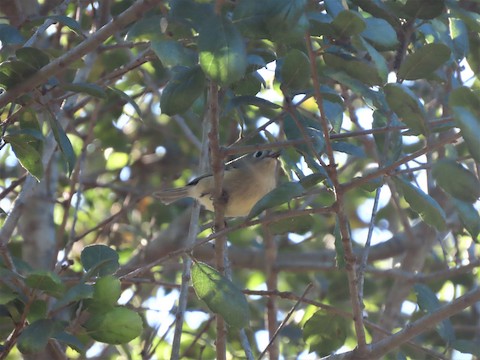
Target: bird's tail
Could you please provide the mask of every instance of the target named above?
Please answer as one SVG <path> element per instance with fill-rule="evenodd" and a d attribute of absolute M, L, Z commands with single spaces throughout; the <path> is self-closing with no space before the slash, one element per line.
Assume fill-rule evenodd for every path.
<path fill-rule="evenodd" d="M 190 197 L 189 192 L 187 187 L 180 187 L 182 188 L 169 189 L 158 191 L 153 193 L 153 196 L 159 199 L 163 203 L 167 205 L 172 203 L 180 199 L 187 197 Z"/>

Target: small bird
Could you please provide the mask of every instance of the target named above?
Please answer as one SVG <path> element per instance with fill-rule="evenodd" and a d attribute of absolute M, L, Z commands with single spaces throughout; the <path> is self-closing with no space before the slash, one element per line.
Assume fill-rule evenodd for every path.
<path fill-rule="evenodd" d="M 233 160 L 227 163 L 225 166 L 222 197 L 226 203 L 225 212 L 225 217 L 240 217 L 248 215 L 255 204 L 265 195 L 276 187 L 277 181 L 277 171 L 279 163 L 278 158 L 281 152 L 275 152 L 267 150 L 260 150 Z M 212 174 L 205 174 L 194 179 L 185 186 L 180 188 L 168 189 L 156 192 L 153 195 L 167 205 L 180 199 L 189 197 L 198 200 L 208 211 L 214 211 L 213 204 L 213 194 L 214 180 Z"/>

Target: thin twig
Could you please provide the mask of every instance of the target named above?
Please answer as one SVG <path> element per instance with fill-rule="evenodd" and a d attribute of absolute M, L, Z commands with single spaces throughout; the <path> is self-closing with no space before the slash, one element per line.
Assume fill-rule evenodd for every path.
<path fill-rule="evenodd" d="M 182 279 L 179 298 L 176 313 L 176 322 L 171 353 L 171 360 L 180 359 L 180 348 L 183 331 L 184 316 L 186 311 L 189 291 L 189 286 L 191 275 L 192 258 L 186 252 L 182 254 L 183 266 Z M 208 142 L 207 140 L 210 129 L 210 121 L 207 114 L 203 121 L 203 128 L 201 152 L 199 167 L 200 172 L 204 172 L 207 170 L 208 158 Z M 195 246 L 195 243 L 198 232 L 198 226 L 200 210 L 200 204 L 197 201 L 193 206 L 190 220 L 188 236 L 185 244 L 189 247 Z"/>
<path fill-rule="evenodd" d="M 311 77 L 314 85 L 314 97 L 320 113 L 321 124 L 325 142 L 325 151 L 329 162 L 326 170 L 329 175 L 332 182 L 336 198 L 336 212 L 344 251 L 350 296 L 354 318 L 354 322 L 358 346 L 358 350 L 361 355 L 367 351 L 366 341 L 366 337 L 363 320 L 363 312 L 362 305 L 359 298 L 359 290 L 358 277 L 355 264 L 356 260 L 354 255 L 350 236 L 349 223 L 347 216 L 344 209 L 344 197 L 345 191 L 339 181 L 332 145 L 329 132 L 329 125 L 323 105 L 323 97 L 320 90 L 319 78 L 316 63 L 316 56 L 313 50 L 312 43 L 312 39 L 309 33 L 306 33 L 305 40 L 310 62 Z"/>
<path fill-rule="evenodd" d="M 290 310 L 280 324 L 270 340 L 269 344 L 266 347 L 262 352 L 258 358 L 258 360 L 262 359 L 266 352 L 273 343 L 281 330 L 285 327 L 286 324 L 297 308 L 298 306 L 303 300 L 312 287 L 312 283 L 308 284 L 308 285 L 303 293 L 292 308 Z"/>

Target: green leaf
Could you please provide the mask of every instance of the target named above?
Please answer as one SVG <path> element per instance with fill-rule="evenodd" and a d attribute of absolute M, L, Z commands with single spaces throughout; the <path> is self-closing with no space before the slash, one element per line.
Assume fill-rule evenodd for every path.
<path fill-rule="evenodd" d="M 451 35 L 453 43 L 453 51 L 456 59 L 460 61 L 468 55 L 470 50 L 468 34 L 469 31 L 465 23 L 460 19 L 449 17 L 449 28 Z"/>
<path fill-rule="evenodd" d="M 359 34 L 365 30 L 366 24 L 364 20 L 361 15 L 357 12 L 349 10 L 343 10 L 334 18 L 331 24 L 333 27 L 338 37 L 347 37 Z"/>
<path fill-rule="evenodd" d="M 293 116 L 289 114 L 284 117 L 284 130 L 288 140 L 296 140 L 303 139 L 303 132 L 299 130 L 299 126 L 304 128 L 305 135 L 309 136 L 312 144 L 315 149 L 316 153 L 323 153 L 325 146 L 325 142 L 322 130 L 315 128 L 320 125 L 311 119 L 303 116 L 299 113 L 295 113 Z M 306 144 L 299 144 L 294 147 L 304 154 L 309 154 L 311 151 L 310 146 Z M 297 120 L 300 123 L 297 127 Z"/>
<path fill-rule="evenodd" d="M 28 286 L 34 289 L 40 290 L 53 296 L 58 297 L 62 295 L 64 291 L 65 287 L 62 281 L 59 276 L 55 273 L 50 271 L 42 270 L 37 270 L 27 275 L 25 282 Z"/>
<path fill-rule="evenodd" d="M 36 48 L 30 47 L 22 47 L 15 52 L 16 56 L 18 59 L 27 63 L 31 66 L 38 70 L 50 63 L 50 59 L 49 55 L 42 51 Z"/>
<path fill-rule="evenodd" d="M 398 84 L 390 83 L 385 86 L 384 90 L 387 102 L 390 107 L 407 126 L 412 130 L 413 134 L 420 134 L 418 133 L 426 134 L 427 130 L 425 124 L 426 118 L 424 107 L 420 102 L 417 95 L 414 94 L 409 88 L 402 84 Z"/>
<path fill-rule="evenodd" d="M 144 17 L 135 22 L 131 27 L 127 33 L 126 38 L 128 41 L 137 40 L 152 40 L 157 39 L 161 31 L 161 27 L 160 26 L 163 16 L 159 15 L 150 16 Z"/>
<path fill-rule="evenodd" d="M 81 254 L 81 259 L 84 269 L 87 271 L 94 270 L 94 275 L 103 276 L 108 275 L 114 273 L 119 267 L 119 258 L 118 254 L 114 250 L 107 246 L 103 245 L 91 245 L 84 248 Z"/>
<path fill-rule="evenodd" d="M 398 70 L 398 78 L 406 80 L 413 80 L 430 77 L 433 73 L 435 71 L 447 61 L 450 59 L 451 51 L 449 47 L 443 44 L 437 43 L 433 43 L 422 46 L 413 53 L 408 55 Z"/>
<path fill-rule="evenodd" d="M 66 344 L 76 351 L 80 353 L 84 352 L 85 350 L 85 346 L 77 337 L 70 334 L 64 331 L 60 331 L 60 332 L 55 333 L 53 337 L 54 338 L 63 343 Z"/>
<path fill-rule="evenodd" d="M 395 49 L 398 45 L 397 34 L 395 30 L 386 20 L 374 17 L 370 17 L 363 20 L 365 21 L 366 27 L 364 31 L 360 35 L 367 40 L 376 46 L 380 47 L 382 49 Z"/>
<path fill-rule="evenodd" d="M 180 68 L 176 69 L 174 76 L 163 90 L 160 100 L 160 105 L 162 112 L 168 115 L 173 115 L 183 113 L 189 109 L 197 98 L 203 93 L 205 84 L 205 78 L 203 73 L 199 66 L 196 66 L 192 68 Z"/>
<path fill-rule="evenodd" d="M 151 42 L 151 47 L 154 52 L 160 60 L 165 67 L 183 66 L 188 67 L 192 67 L 197 64 L 197 57 L 196 52 L 192 50 L 184 47 L 182 44 L 177 41 L 171 40 L 156 40 Z"/>
<path fill-rule="evenodd" d="M 84 93 L 94 97 L 101 98 L 103 99 L 106 98 L 106 93 L 104 89 L 96 84 L 92 83 L 88 83 L 79 82 L 75 83 L 63 83 L 59 85 L 63 88 L 63 89 L 77 93 Z"/>
<path fill-rule="evenodd" d="M 465 108 L 477 116 L 480 115 L 480 98 L 472 89 L 462 86 L 455 89 L 450 93 L 449 100 L 449 106 L 453 108 L 454 107 L 463 107 Z"/>
<path fill-rule="evenodd" d="M 441 305 L 434 292 L 424 285 L 420 284 L 416 284 L 414 287 L 417 299 L 417 303 L 420 309 L 428 313 L 430 313 L 438 309 Z"/>
<path fill-rule="evenodd" d="M 62 297 L 58 299 L 58 301 L 53 305 L 52 309 L 57 310 L 71 303 L 86 299 L 93 298 L 93 286 L 88 284 L 80 283 L 75 285 L 68 289 Z"/>
<path fill-rule="evenodd" d="M 470 111 L 465 108 L 456 106 L 452 108 L 454 116 L 457 125 L 460 129 L 463 137 L 472 157 L 478 162 L 480 162 L 480 118 Z"/>
<path fill-rule="evenodd" d="M 74 19 L 70 17 L 62 15 L 52 15 L 46 17 L 56 22 L 58 22 L 66 26 L 79 35 L 83 34 L 82 33 L 82 29 L 80 24 Z"/>
<path fill-rule="evenodd" d="M 19 296 L 17 292 L 7 288 L 3 286 L 0 286 L 0 305 L 4 305 L 15 299 Z"/>
<path fill-rule="evenodd" d="M 3 137 L 4 141 L 11 144 L 14 153 L 23 168 L 25 168 L 38 182 L 43 176 L 44 170 L 43 168 L 41 154 L 36 147 L 38 138 L 24 133 L 20 134 L 7 135 Z"/>
<path fill-rule="evenodd" d="M 243 34 L 248 37 L 255 38 L 268 38 L 270 34 L 267 24 L 268 19 L 271 14 L 276 1 L 277 0 L 265 0 L 261 2 L 254 0 L 243 0 L 235 6 L 233 14 L 233 20 Z"/>
<path fill-rule="evenodd" d="M 309 59 L 306 54 L 301 51 L 297 49 L 291 49 L 286 55 L 281 62 L 280 73 L 280 79 L 284 87 L 288 89 L 301 89 L 305 88 L 308 84 L 310 80 L 310 63 Z"/>
<path fill-rule="evenodd" d="M 319 356 L 326 356 L 343 346 L 346 340 L 349 325 L 345 319 L 335 314 L 323 314 L 322 311 L 316 311 L 305 323 L 303 329 L 303 339 L 308 346 L 309 344 L 309 352 L 317 352 Z"/>
<path fill-rule="evenodd" d="M 108 90 L 117 96 L 124 100 L 133 107 L 139 118 L 142 119 L 143 117 L 142 111 L 138 105 L 132 97 L 126 93 L 121 90 L 114 87 L 109 87 Z"/>
<path fill-rule="evenodd" d="M 76 156 L 71 143 L 64 130 L 58 122 L 53 116 L 47 116 L 49 123 L 53 133 L 55 139 L 58 145 L 65 160 L 66 160 L 68 173 L 70 175 L 75 167 L 76 161 Z"/>
<path fill-rule="evenodd" d="M 141 317 L 134 311 L 125 307 L 115 307 L 106 311 L 100 311 L 92 313 L 91 316 L 84 326 L 87 330 L 89 335 L 95 340 L 101 342 L 111 344 L 122 344 L 130 341 L 141 335 L 143 328 L 143 322 Z"/>
<path fill-rule="evenodd" d="M 315 223 L 315 219 L 311 215 L 307 214 L 307 215 L 298 216 L 285 219 L 269 224 L 269 227 L 273 234 L 284 234 L 291 233 L 304 234 L 312 230 Z"/>
<path fill-rule="evenodd" d="M 478 345 L 478 341 L 471 340 L 457 339 L 450 343 L 452 348 L 457 350 L 462 353 L 469 354 L 471 354 L 478 358 L 479 356 L 480 358 L 480 348 Z"/>
<path fill-rule="evenodd" d="M 420 19 L 427 20 L 433 19 L 439 16 L 444 12 L 445 8 L 445 4 L 444 0 L 407 0 L 407 1 L 403 8 L 403 11 L 412 17 Z"/>
<path fill-rule="evenodd" d="M 17 84 L 20 83 L 29 77 L 37 71 L 35 67 L 28 63 L 24 61 L 18 60 L 8 60 L 0 63 L 0 85 L 7 89 L 13 87 Z"/>
<path fill-rule="evenodd" d="M 376 68 L 370 64 L 366 62 L 358 60 L 352 57 L 348 58 L 331 53 L 325 53 L 323 57 L 326 64 L 333 69 L 343 71 L 347 74 L 354 78 L 359 80 L 363 83 L 369 86 L 379 86 L 383 85 L 383 81 L 378 72 Z"/>
<path fill-rule="evenodd" d="M 121 294 L 121 283 L 119 279 L 111 275 L 107 275 L 98 279 L 94 286 L 93 300 L 98 303 L 105 307 L 111 306 L 115 306 Z"/>
<path fill-rule="evenodd" d="M 256 203 L 249 213 L 248 218 L 252 218 L 260 214 L 265 210 L 288 202 L 294 198 L 299 196 L 303 194 L 304 188 L 297 182 L 288 182 L 280 185 L 276 188 L 267 194 Z"/>
<path fill-rule="evenodd" d="M 261 89 L 264 82 L 262 77 L 256 72 L 252 73 L 248 73 L 241 79 L 233 84 L 231 88 L 235 95 L 256 97 L 254 96 L 259 93 Z"/>
<path fill-rule="evenodd" d="M 417 299 L 417 304 L 419 305 L 420 309 L 430 314 L 439 308 L 441 305 L 435 293 L 426 286 L 422 284 L 416 284 L 414 287 Z M 448 343 L 452 342 L 455 338 L 454 330 L 452 324 L 449 319 L 441 321 L 437 326 L 437 331 L 444 341 Z"/>
<path fill-rule="evenodd" d="M 114 170 L 118 170 L 123 168 L 128 165 L 130 159 L 129 157 L 129 153 L 121 152 L 113 152 L 109 154 L 107 161 L 105 165 L 105 169 L 110 171 Z"/>
<path fill-rule="evenodd" d="M 332 143 L 332 149 L 335 151 L 340 152 L 354 156 L 362 158 L 366 157 L 365 153 L 362 147 L 355 145 L 351 143 L 340 141 L 336 141 Z"/>
<path fill-rule="evenodd" d="M 10 25 L 2 23 L 1 25 L 0 23 L 0 41 L 4 46 L 9 45 L 19 45 L 23 43 L 25 41 L 22 35 L 18 29 Z"/>
<path fill-rule="evenodd" d="M 53 337 L 57 333 L 63 329 L 63 325 L 58 321 L 53 320 L 49 319 L 42 319 L 34 322 L 27 326 L 22 332 L 18 339 L 17 345 L 20 352 L 24 354 L 38 353 L 45 349 L 49 339 Z"/>
<path fill-rule="evenodd" d="M 216 16 L 204 23 L 199 32 L 198 44 L 200 65 L 205 74 L 213 80 L 223 85 L 228 85 L 241 79 L 245 74 L 247 66 L 247 58 L 245 44 L 243 39 L 236 27 L 229 21 Z"/>
<path fill-rule="evenodd" d="M 27 320 L 31 323 L 40 319 L 42 319 L 46 318 L 47 314 L 47 302 L 44 300 L 34 300 L 30 305 L 29 311 L 27 316 Z"/>
<path fill-rule="evenodd" d="M 279 109 L 282 107 L 268 100 L 259 97 L 253 96 L 237 96 L 232 99 L 228 102 L 226 109 L 227 114 L 233 107 L 244 106 L 255 106 L 259 108 L 275 109 Z"/>
<path fill-rule="evenodd" d="M 313 173 L 301 178 L 299 182 L 304 189 L 308 189 L 324 181 L 328 178 L 326 171 L 322 171 L 322 172 Z"/>
<path fill-rule="evenodd" d="M 358 41 L 354 41 L 355 45 L 357 42 L 361 44 L 357 48 L 367 50 L 368 54 L 376 68 L 378 73 L 382 80 L 382 83 L 386 83 L 388 79 L 388 74 L 390 70 L 389 69 L 385 57 L 381 54 L 367 41 L 362 37 L 357 37 L 354 39 L 358 39 Z"/>
<path fill-rule="evenodd" d="M 446 229 L 446 218 L 445 213 L 438 203 L 430 196 L 417 187 L 414 186 L 406 180 L 400 178 L 394 177 L 394 181 L 403 193 L 405 199 L 410 206 L 412 210 L 419 214 L 423 221 L 424 221 L 429 225 L 435 227 L 437 230 L 442 231 Z"/>
<path fill-rule="evenodd" d="M 480 232 L 480 216 L 477 209 L 471 203 L 455 199 L 453 199 L 453 204 L 459 215 L 460 219 L 462 223 L 470 234 L 472 239 L 476 241 Z"/>
<path fill-rule="evenodd" d="M 237 288 L 234 283 L 223 276 L 216 270 L 208 265 L 203 263 L 197 262 L 192 267 L 191 273 L 192 277 L 192 285 L 198 297 L 205 302 L 211 311 L 222 316 L 226 323 L 235 328 L 240 329 L 246 327 L 249 322 L 250 313 L 248 303 L 245 296 L 240 289 Z"/>
<path fill-rule="evenodd" d="M 289 19 L 293 19 L 289 16 L 287 16 L 288 21 L 284 17 L 283 24 L 275 23 L 270 16 L 267 18 L 267 22 L 270 34 L 270 37 L 273 41 L 284 44 L 293 44 L 301 42 L 304 38 L 305 34 L 309 28 L 309 20 L 305 14 L 301 14 L 296 23 L 292 25 Z M 294 1 L 289 1 L 289 3 L 297 3 L 304 2 L 301 0 Z M 287 21 L 285 24 L 285 20 Z"/>
<path fill-rule="evenodd" d="M 186 23 L 198 33 L 204 23 L 209 22 L 215 16 L 213 2 L 206 0 L 196 1 L 198 0 L 174 0 L 169 3 L 170 7 L 169 18 L 168 16 L 169 21 L 176 21 L 180 23 Z"/>
<path fill-rule="evenodd" d="M 435 162 L 432 168 L 432 174 L 440 187 L 455 198 L 466 202 L 473 203 L 480 197 L 480 181 L 476 178 L 474 174 L 455 161 L 450 159 L 442 159 Z"/>

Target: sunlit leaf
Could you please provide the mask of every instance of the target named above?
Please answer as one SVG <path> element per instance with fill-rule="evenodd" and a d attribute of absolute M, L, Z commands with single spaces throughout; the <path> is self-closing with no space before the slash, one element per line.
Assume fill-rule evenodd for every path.
<path fill-rule="evenodd" d="M 449 27 L 453 42 L 453 52 L 457 60 L 460 60 L 466 57 L 469 52 L 469 46 L 468 29 L 464 22 L 460 19 L 456 18 L 449 18 Z"/>
<path fill-rule="evenodd" d="M 93 299 L 95 303 L 99 303 L 103 306 L 115 306 L 121 294 L 121 283 L 119 279 L 111 275 L 107 275 L 102 277 L 97 280 L 94 286 Z"/>
<path fill-rule="evenodd" d="M 2 138 L 7 142 L 11 144 L 14 153 L 21 165 L 34 177 L 39 181 L 42 179 L 44 171 L 42 163 L 41 153 L 39 151 L 36 146 L 38 138 L 32 136 L 27 134 L 18 134 L 14 135 L 7 135 Z"/>
<path fill-rule="evenodd" d="M 119 306 L 106 310 L 92 313 L 92 315 L 84 326 L 87 330 L 88 334 L 95 340 L 101 342 L 111 344 L 119 344 L 126 343 L 141 335 L 143 328 L 143 321 L 139 314 L 128 308 Z"/>
<path fill-rule="evenodd" d="M 203 263 L 195 263 L 192 267 L 191 276 L 192 274 L 192 284 L 198 297 L 204 301 L 212 312 L 221 315 L 227 324 L 235 328 L 241 329 L 248 325 L 250 313 L 247 301 L 245 295 L 229 280 L 223 276 L 216 270 L 208 265 Z"/>
<path fill-rule="evenodd" d="M 201 27 L 198 40 L 199 56 L 200 65 L 205 74 L 213 80 L 218 82 L 223 85 L 228 85 L 241 79 L 245 74 L 247 66 L 247 58 L 245 44 L 243 38 L 235 26 L 229 21 L 219 17 L 213 17 Z"/>

